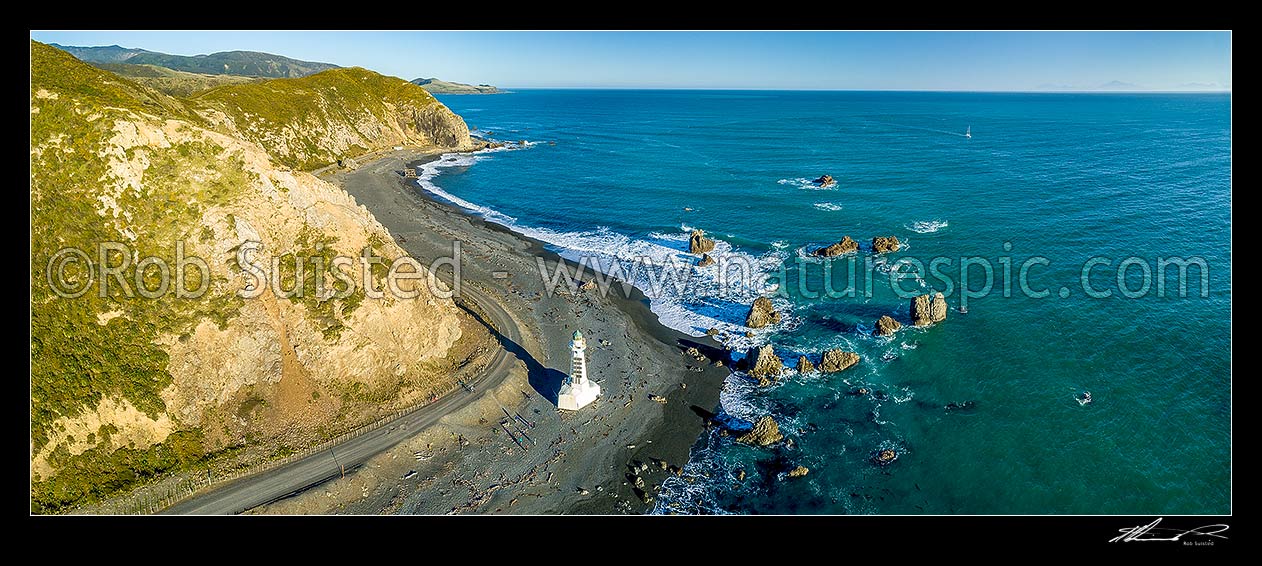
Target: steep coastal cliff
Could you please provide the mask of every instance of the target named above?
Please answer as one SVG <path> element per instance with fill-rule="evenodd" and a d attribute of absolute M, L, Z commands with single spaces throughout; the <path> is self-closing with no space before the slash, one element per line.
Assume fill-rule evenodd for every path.
<path fill-rule="evenodd" d="M 470 150 L 473 145 L 464 121 L 422 88 L 401 79 L 383 76 L 361 68 L 330 69 L 301 79 L 280 79 L 256 83 L 224 86 L 198 94 L 189 101 L 208 123 L 230 135 L 256 143 L 274 156 L 281 163 L 295 168 L 310 169 L 372 150 L 401 144 L 449 148 L 453 150 Z"/>
<path fill-rule="evenodd" d="M 418 298 L 367 299 L 357 275 L 354 290 L 340 298 L 332 293 L 345 287 L 331 274 L 333 256 L 357 257 L 365 248 L 389 261 L 404 254 L 379 222 L 344 191 L 301 170 L 399 143 L 455 151 L 474 147 L 463 121 L 418 86 L 358 68 L 329 70 L 312 76 L 219 87 L 188 100 L 170 96 L 85 64 L 57 49 L 31 41 L 31 436 L 32 512 L 55 512 L 130 488 L 153 476 L 237 451 L 258 449 L 281 455 L 390 410 L 420 401 L 448 384 L 442 364 L 461 335 L 460 314 L 453 302 L 430 291 L 443 288 L 427 270 L 415 285 Z M 98 293 L 104 277 L 77 299 L 57 295 L 45 268 L 61 249 L 82 249 L 95 263 L 100 242 L 117 242 L 127 251 L 106 253 L 112 265 L 127 265 L 104 297 Z M 142 297 L 138 286 L 157 287 L 155 268 L 136 273 L 138 259 L 155 255 L 174 268 L 179 256 L 204 258 L 210 277 L 188 268 L 184 289 L 207 288 L 196 298 L 177 297 L 174 287 L 157 298 Z M 251 300 L 236 295 L 246 285 L 235 255 L 246 241 L 262 242 L 252 259 L 261 266 L 279 260 L 281 290 L 304 289 L 303 297 L 268 292 Z M 89 276 L 80 262 L 57 277 L 82 283 Z M 324 265 L 295 272 L 294 257 L 318 257 Z M 377 288 L 385 271 L 378 266 L 369 270 Z"/>

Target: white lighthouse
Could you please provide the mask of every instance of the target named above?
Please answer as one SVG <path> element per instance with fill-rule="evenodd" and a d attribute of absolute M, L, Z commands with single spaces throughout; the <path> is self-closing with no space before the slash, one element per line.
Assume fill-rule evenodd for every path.
<path fill-rule="evenodd" d="M 571 371 L 560 389 L 558 397 L 558 408 L 568 410 L 577 410 L 591 403 L 600 395 L 600 386 L 588 380 L 587 376 L 585 358 L 585 340 L 581 332 L 576 330 L 570 343 L 571 355 Z"/>

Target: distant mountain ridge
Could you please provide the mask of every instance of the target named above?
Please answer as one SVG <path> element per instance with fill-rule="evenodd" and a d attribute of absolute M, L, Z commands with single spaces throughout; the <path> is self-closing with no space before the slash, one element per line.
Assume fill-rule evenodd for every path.
<path fill-rule="evenodd" d="M 144 49 L 132 48 L 125 48 L 117 45 L 90 47 L 64 46 L 56 43 L 50 43 L 49 45 L 69 53 L 82 61 L 90 63 L 121 63 L 137 55 L 147 53 L 155 53 Z"/>
<path fill-rule="evenodd" d="M 230 51 L 191 56 L 174 55 L 137 48 L 127 48 L 116 45 L 87 47 L 63 45 L 52 43 L 48 45 L 71 54 L 80 60 L 123 75 L 139 79 L 147 85 L 171 94 L 186 95 L 221 84 L 215 81 L 202 81 L 199 85 L 194 78 L 160 76 L 152 71 L 154 66 L 197 75 L 214 75 L 262 78 L 301 78 L 341 66 L 328 63 L 305 61 L 268 53 L 249 51 Z M 495 86 L 484 84 L 474 85 L 445 81 L 434 78 L 418 78 L 410 81 L 433 94 L 495 94 L 503 92 Z"/>
<path fill-rule="evenodd" d="M 327 63 L 303 61 L 273 54 L 250 51 L 231 51 L 192 56 L 174 55 L 133 48 L 124 48 L 119 46 L 87 47 L 50 45 L 67 52 L 84 62 L 100 64 L 121 63 L 136 65 L 154 65 L 183 72 L 213 75 L 231 75 L 274 78 L 300 78 L 340 66 Z"/>
<path fill-rule="evenodd" d="M 135 82 L 173 96 L 185 97 L 223 85 L 263 81 L 269 79 L 262 77 L 252 77 L 233 75 L 216 75 L 185 72 L 154 65 L 141 65 L 125 63 L 90 63 L 94 67 L 126 77 Z"/>
<path fill-rule="evenodd" d="M 461 83 L 445 81 L 434 78 L 417 78 L 410 82 L 423 88 L 432 94 L 497 94 L 503 92 L 494 86 L 485 84 L 473 85 Z"/>

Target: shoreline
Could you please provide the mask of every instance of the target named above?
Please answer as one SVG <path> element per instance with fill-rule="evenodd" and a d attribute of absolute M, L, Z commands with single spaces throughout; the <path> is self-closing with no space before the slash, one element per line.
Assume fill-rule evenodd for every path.
<path fill-rule="evenodd" d="M 348 501 L 322 512 L 381 513 L 461 513 L 588 514 L 645 513 L 655 508 L 632 485 L 631 465 L 638 460 L 653 467 L 642 475 L 649 498 L 673 470 L 685 466 L 706 428 L 704 417 L 719 406 L 719 391 L 729 372 L 710 363 L 724 349 L 709 337 L 694 337 L 662 325 L 642 292 L 630 285 L 627 297 L 614 284 L 606 296 L 595 291 L 547 297 L 535 259 L 542 258 L 550 271 L 560 261 L 576 269 L 576 264 L 547 249 L 545 244 L 435 196 L 399 174 L 404 166 L 414 167 L 441 157 L 442 153 L 406 149 L 386 153 L 352 171 L 333 171 L 323 178 L 340 186 L 371 212 L 409 255 L 426 265 L 451 253 L 450 241 L 461 241 L 461 284 L 477 286 L 495 298 L 522 328 L 522 344 L 506 344 L 523 362 L 516 380 L 511 378 L 486 397 L 437 424 L 368 463 L 356 475 L 377 474 L 360 482 L 377 486 L 356 501 Z M 573 328 L 581 328 L 593 343 L 588 355 L 589 375 L 602 385 L 602 397 L 593 405 L 572 413 L 561 413 L 547 396 L 568 366 L 568 340 Z M 536 422 L 525 448 L 493 428 L 512 409 Z M 258 512 L 321 512 L 315 492 L 263 507 Z M 423 437 L 429 450 L 444 455 L 443 463 L 407 466 L 407 451 Z M 460 494 L 433 487 L 446 484 L 462 485 L 472 494 L 462 506 Z M 699 363 L 683 353 L 693 345 L 712 357 Z M 309 489 L 336 501 L 336 484 Z M 407 475 L 426 480 L 406 494 L 384 492 L 407 491 Z M 458 439 L 443 447 L 443 432 Z M 650 394 L 668 398 L 664 405 L 650 399 Z M 354 483 L 351 476 L 328 483 Z M 501 480 L 482 488 L 490 478 Z"/>

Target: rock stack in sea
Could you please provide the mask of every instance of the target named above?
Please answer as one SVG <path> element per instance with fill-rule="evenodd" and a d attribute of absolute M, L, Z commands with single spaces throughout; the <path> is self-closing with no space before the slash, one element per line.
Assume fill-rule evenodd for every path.
<path fill-rule="evenodd" d="M 896 236 L 881 237 L 879 236 L 873 238 L 872 243 L 873 251 L 876 253 L 894 252 L 899 250 L 901 245 Z"/>
<path fill-rule="evenodd" d="M 857 251 L 859 248 L 859 244 L 848 236 L 844 236 L 843 239 L 836 243 L 822 248 L 816 249 L 812 254 L 822 257 L 833 257 L 848 253 Z"/>
<path fill-rule="evenodd" d="M 761 328 L 771 324 L 779 323 L 781 319 L 780 313 L 776 311 L 770 300 L 766 297 L 759 297 L 752 304 L 746 320 L 746 325 L 750 328 Z"/>
<path fill-rule="evenodd" d="M 747 372 L 750 377 L 758 380 L 760 386 L 766 386 L 771 384 L 773 378 L 779 377 L 783 370 L 783 361 L 775 354 L 773 345 L 768 344 L 763 346 L 750 349 L 746 355 L 747 367 Z"/>
<path fill-rule="evenodd" d="M 896 460 L 898 456 L 896 451 L 891 449 L 879 449 L 873 453 L 872 458 L 873 462 L 882 466 L 891 464 Z"/>
<path fill-rule="evenodd" d="M 940 291 L 911 298 L 910 314 L 915 326 L 927 326 L 945 320 L 947 315 L 947 305 L 944 296 Z"/>
<path fill-rule="evenodd" d="M 694 229 L 691 233 L 689 241 L 689 253 L 694 254 L 703 254 L 714 250 L 715 246 L 714 240 L 704 236 L 704 231 L 699 229 Z"/>
<path fill-rule="evenodd" d="M 813 183 L 822 187 L 829 187 L 835 185 L 836 183 L 835 179 L 831 175 L 825 174 L 818 178 L 813 181 Z"/>
<path fill-rule="evenodd" d="M 891 335 L 901 328 L 901 324 L 891 317 L 887 315 L 883 315 L 877 320 L 873 334 L 876 336 L 886 336 Z"/>
<path fill-rule="evenodd" d="M 851 367 L 860 361 L 860 357 L 856 353 L 843 351 L 839 349 L 831 349 L 824 352 L 819 368 L 823 372 L 829 373 L 842 371 Z"/>
<path fill-rule="evenodd" d="M 715 263 L 714 258 L 708 254 L 703 253 L 701 258 L 696 265 L 699 267 L 706 267 L 711 265 Z"/>
<path fill-rule="evenodd" d="M 758 420 L 750 431 L 736 438 L 737 442 L 758 446 L 767 446 L 780 441 L 783 437 L 779 430 L 778 423 L 769 415 L 765 415 Z"/>
<path fill-rule="evenodd" d="M 798 373 L 803 374 L 815 371 L 815 367 L 809 359 L 805 356 L 800 356 L 797 363 L 796 369 Z"/>

